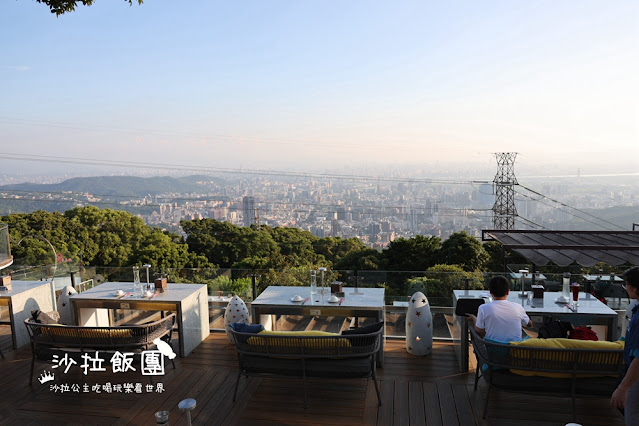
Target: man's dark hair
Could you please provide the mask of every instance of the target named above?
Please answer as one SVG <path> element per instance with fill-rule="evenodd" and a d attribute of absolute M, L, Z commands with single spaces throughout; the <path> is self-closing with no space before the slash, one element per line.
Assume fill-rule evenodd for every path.
<path fill-rule="evenodd" d="M 503 276 L 499 275 L 491 278 L 489 282 L 489 289 L 493 296 L 497 297 L 501 297 L 506 296 L 509 290 L 510 284 L 507 278 Z"/>
<path fill-rule="evenodd" d="M 623 277 L 627 284 L 631 285 L 636 288 L 639 289 L 639 267 L 633 267 L 623 272 Z"/>

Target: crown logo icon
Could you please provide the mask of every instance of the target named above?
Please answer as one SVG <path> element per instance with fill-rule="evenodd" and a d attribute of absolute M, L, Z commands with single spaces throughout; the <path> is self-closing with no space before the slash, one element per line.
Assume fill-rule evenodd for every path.
<path fill-rule="evenodd" d="M 44 384 L 55 379 L 54 373 L 52 373 L 48 371 L 44 371 L 44 373 L 39 376 L 38 381 L 42 384 Z"/>

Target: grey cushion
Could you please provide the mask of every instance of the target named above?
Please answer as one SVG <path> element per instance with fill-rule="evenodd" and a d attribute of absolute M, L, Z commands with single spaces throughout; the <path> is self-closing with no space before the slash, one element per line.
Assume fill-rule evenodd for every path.
<path fill-rule="evenodd" d="M 371 357 L 342 358 L 338 360 L 330 359 L 306 359 L 305 364 L 306 372 L 306 376 L 311 377 L 332 377 L 336 378 L 355 377 L 368 377 L 371 372 Z M 303 364 L 301 359 L 283 358 L 268 358 L 257 356 L 248 356 L 244 355 L 242 358 L 242 367 L 245 372 L 250 373 L 262 373 L 301 377 L 302 373 Z"/>

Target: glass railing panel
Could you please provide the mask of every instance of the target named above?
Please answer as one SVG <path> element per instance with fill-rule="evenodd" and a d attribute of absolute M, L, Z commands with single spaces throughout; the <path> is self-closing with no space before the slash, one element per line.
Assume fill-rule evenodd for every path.
<path fill-rule="evenodd" d="M 13 263 L 13 258 L 11 254 L 8 226 L 4 224 L 0 224 L 0 270 L 5 268 L 9 266 Z M 4 273 L 0 272 L 0 276 Z"/>
<path fill-rule="evenodd" d="M 515 264 L 516 271 L 500 272 L 467 272 L 455 267 L 442 267 L 437 270 L 425 271 L 357 270 L 325 270 L 324 275 L 324 284 L 328 289 L 333 281 L 341 282 L 346 295 L 356 287 L 363 288 L 372 287 L 385 288 L 387 336 L 405 337 L 406 328 L 406 314 L 410 298 L 415 292 L 420 291 L 427 297 L 433 318 L 434 337 L 444 339 L 459 338 L 459 324 L 453 313 L 453 290 L 487 290 L 490 279 L 496 275 L 504 275 L 509 279 L 511 292 L 528 291 L 534 283 L 544 285 L 546 291 L 561 291 L 563 272 L 536 274 L 520 274 Z M 223 318 L 225 307 L 231 295 L 238 295 L 250 307 L 251 301 L 270 285 L 309 287 L 311 268 L 268 269 L 264 270 L 204 268 L 162 269 L 151 267 L 149 271 L 149 281 L 153 282 L 156 277 L 166 277 L 170 283 L 193 283 L 206 284 L 209 297 L 210 329 L 223 329 Z M 81 291 L 107 281 L 133 282 L 133 267 L 84 267 L 74 259 L 59 264 L 56 273 L 56 286 L 70 281 L 70 272 L 75 273 L 75 284 Z M 570 282 L 580 283 L 581 292 L 590 292 L 596 297 L 603 297 L 613 309 L 625 309 L 629 301 L 620 284 L 622 280 L 619 274 L 594 274 L 571 273 Z M 29 280 L 45 279 L 51 272 L 46 265 L 41 267 L 17 268 L 12 265 L 14 279 Z M 146 283 L 146 270 L 141 267 L 140 280 Z M 321 270 L 317 274 L 318 287 L 322 285 Z"/>

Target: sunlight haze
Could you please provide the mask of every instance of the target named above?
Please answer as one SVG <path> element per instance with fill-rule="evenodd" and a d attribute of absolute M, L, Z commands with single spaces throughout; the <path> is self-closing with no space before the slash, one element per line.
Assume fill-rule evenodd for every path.
<path fill-rule="evenodd" d="M 474 164 L 481 168 L 495 169 L 491 152 L 519 152 L 518 165 L 525 172 L 597 174 L 636 172 L 639 145 L 639 3 L 633 1 L 441 2 L 419 1 L 248 1 L 240 2 L 147 0 L 140 6 L 119 0 L 97 0 L 92 7 L 77 6 L 76 11 L 56 18 L 45 5 L 29 0 L 13 0 L 0 3 L 0 31 L 4 43 L 0 63 L 0 143 L 4 153 L 215 167 L 305 170 L 348 166 L 361 167 L 406 164 Z M 0 162 L 2 173 L 15 173 L 36 168 L 54 171 L 69 169 L 70 165 L 6 159 Z M 110 167 L 97 165 L 107 173 Z"/>

